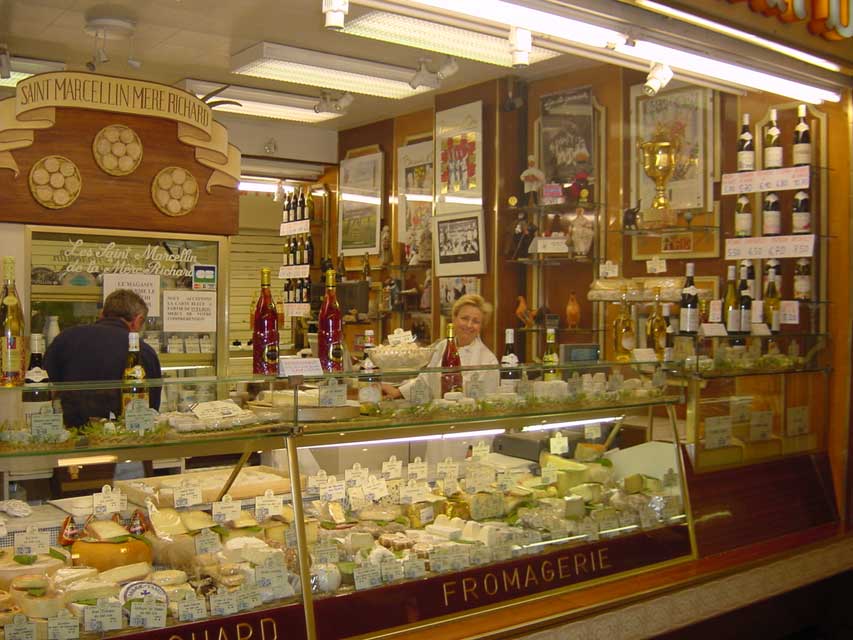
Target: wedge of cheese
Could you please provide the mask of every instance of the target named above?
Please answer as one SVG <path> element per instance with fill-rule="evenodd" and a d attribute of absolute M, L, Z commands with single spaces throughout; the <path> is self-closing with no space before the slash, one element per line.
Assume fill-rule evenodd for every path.
<path fill-rule="evenodd" d="M 129 565 L 117 567 L 102 572 L 98 577 L 103 581 L 110 582 L 114 582 L 119 584 L 132 581 L 141 580 L 147 577 L 152 571 L 152 567 L 150 563 L 146 562 L 138 562 Z"/>
<path fill-rule="evenodd" d="M 107 540 L 127 536 L 129 533 L 127 529 L 112 520 L 92 520 L 86 527 L 85 531 L 88 536 L 97 540 Z"/>
<path fill-rule="evenodd" d="M 575 495 L 579 496 L 587 503 L 596 503 L 601 501 L 603 490 L 603 485 L 596 483 L 584 483 L 570 488 L 570 492 Z"/>
<path fill-rule="evenodd" d="M 184 512 L 180 513 L 181 522 L 188 531 L 196 531 L 215 526 L 216 524 L 211 515 L 206 512 L 199 510 L 194 510 L 192 511 Z"/>
<path fill-rule="evenodd" d="M 118 583 L 105 580 L 98 578 L 81 580 L 72 584 L 63 592 L 63 600 L 66 605 L 75 602 L 105 598 L 118 597 L 120 589 Z"/>
<path fill-rule="evenodd" d="M 0 560 L 0 589 L 8 590 L 13 579 L 19 576 L 30 574 L 51 575 L 55 574 L 59 569 L 66 566 L 66 563 L 58 559 L 48 555 L 39 555 L 34 563 L 25 565 L 14 561 L 12 556 L 8 555 Z"/>

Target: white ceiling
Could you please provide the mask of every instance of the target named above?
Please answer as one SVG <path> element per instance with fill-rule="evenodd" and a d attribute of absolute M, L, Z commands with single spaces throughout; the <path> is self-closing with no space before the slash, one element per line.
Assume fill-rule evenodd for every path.
<path fill-rule="evenodd" d="M 131 47 L 127 41 L 107 41 L 107 51 L 111 61 L 97 67 L 100 73 L 157 81 L 170 84 L 187 77 L 290 92 L 319 97 L 320 89 L 300 85 L 255 79 L 230 73 L 230 56 L 262 40 L 415 68 L 424 51 L 324 30 L 320 0 L 117 0 L 108 4 L 91 0 L 0 0 L 0 42 L 6 41 L 13 55 L 65 62 L 69 70 L 81 70 L 92 57 L 95 41 L 83 31 L 86 17 L 106 13 L 123 15 L 136 21 L 137 26 L 132 55 L 144 63 L 138 72 L 125 63 Z M 432 106 L 434 91 L 408 99 L 396 101 L 359 95 L 347 115 L 316 126 L 343 129 Z M 440 91 L 446 91 L 510 74 L 511 70 L 476 62 L 460 60 L 460 71 L 446 81 Z M 520 76 L 528 80 L 588 65 L 590 61 L 561 55 L 523 71 Z M 351 5 L 350 14 L 357 15 L 366 9 Z M 431 54 L 436 63 L 441 54 Z"/>

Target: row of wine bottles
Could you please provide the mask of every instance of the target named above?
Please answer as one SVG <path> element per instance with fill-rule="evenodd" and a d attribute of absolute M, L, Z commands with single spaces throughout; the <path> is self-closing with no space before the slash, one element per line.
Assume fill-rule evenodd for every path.
<path fill-rule="evenodd" d="M 807 108 L 805 104 L 800 104 L 797 113 L 798 121 L 794 128 L 791 146 L 792 162 L 794 166 L 810 165 L 812 161 L 812 150 L 810 126 L 807 120 Z M 771 109 L 769 122 L 764 132 L 763 163 L 763 169 L 783 168 L 783 154 L 782 131 L 778 122 L 778 114 L 776 109 Z M 742 117 L 742 124 L 737 146 L 737 171 L 752 171 L 756 169 L 755 147 L 753 135 L 750 129 L 750 113 L 744 113 Z"/>
<path fill-rule="evenodd" d="M 790 229 L 792 234 L 808 234 L 813 232 L 811 209 L 811 200 L 809 192 L 805 190 L 800 190 L 794 195 L 790 218 Z M 782 214 L 779 194 L 775 192 L 764 193 L 761 223 L 761 233 L 765 236 L 781 235 L 782 231 Z M 740 237 L 753 236 L 753 214 L 750 196 L 741 193 L 737 199 L 735 211 L 735 236 Z"/>
<path fill-rule="evenodd" d="M 291 236 L 285 243 L 283 251 L 283 263 L 285 266 L 310 265 L 314 265 L 314 244 L 310 233 Z"/>
<path fill-rule="evenodd" d="M 298 190 L 290 192 L 286 194 L 283 201 L 282 222 L 291 222 L 314 219 L 314 201 L 310 188 L 304 189 L 300 187 Z"/>

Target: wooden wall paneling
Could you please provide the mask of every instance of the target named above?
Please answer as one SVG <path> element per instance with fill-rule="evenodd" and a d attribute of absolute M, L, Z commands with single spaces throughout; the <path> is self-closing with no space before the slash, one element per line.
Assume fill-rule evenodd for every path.
<path fill-rule="evenodd" d="M 34 145 L 13 152 L 22 173 L 16 178 L 9 170 L 0 173 L 0 221 L 24 223 L 223 235 L 234 235 L 238 229 L 238 191 L 216 186 L 209 195 L 204 188 L 213 170 L 197 163 L 194 148 L 177 141 L 177 123 L 160 118 L 69 108 L 56 108 L 56 126 L 36 131 Z M 71 205 L 63 209 L 52 210 L 39 205 L 30 192 L 28 178 L 31 166 L 46 155 L 59 155 L 67 157 L 77 165 L 83 180 L 80 195 Z M 95 162 L 92 146 L 96 133 L 109 124 L 123 124 L 133 129 L 140 138 L 143 148 L 142 162 L 134 172 L 125 176 L 110 176 L 100 169 Z M 189 214 L 178 217 L 166 216 L 155 207 L 151 194 L 151 184 L 158 171 L 169 166 L 178 166 L 190 171 L 198 183 L 199 195 L 197 205 Z"/>

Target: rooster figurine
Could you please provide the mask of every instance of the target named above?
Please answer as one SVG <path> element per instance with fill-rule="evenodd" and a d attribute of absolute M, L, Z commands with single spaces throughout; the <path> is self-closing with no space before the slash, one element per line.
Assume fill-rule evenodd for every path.
<path fill-rule="evenodd" d="M 581 310 L 574 291 L 571 291 L 568 300 L 565 310 L 567 326 L 571 329 L 575 329 L 580 325 Z"/>
<path fill-rule="evenodd" d="M 515 312 L 515 314 L 522 323 L 525 328 L 531 328 L 533 325 L 533 319 L 524 296 L 519 295 L 517 298 L 518 303 Z"/>

